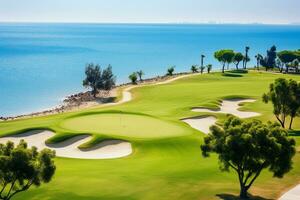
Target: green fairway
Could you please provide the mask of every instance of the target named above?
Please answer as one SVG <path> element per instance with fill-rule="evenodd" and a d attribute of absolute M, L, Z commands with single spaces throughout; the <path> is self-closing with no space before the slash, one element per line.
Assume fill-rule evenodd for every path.
<path fill-rule="evenodd" d="M 132 143 L 134 153 L 126 158 L 106 160 L 83 160 L 60 158 L 56 158 L 57 170 L 53 181 L 38 188 L 33 188 L 26 192 L 16 196 L 15 200 L 83 200 L 87 199 L 92 200 L 176 200 L 204 200 L 219 199 L 219 196 L 238 195 L 239 189 L 238 179 L 235 173 L 220 172 L 216 154 L 209 158 L 203 158 L 199 147 L 203 140 L 204 134 L 190 127 L 179 119 L 188 117 L 199 116 L 203 114 L 190 111 L 194 107 L 203 107 L 216 108 L 222 99 L 242 97 L 257 99 L 255 103 L 246 103 L 242 109 L 262 113 L 257 119 L 265 121 L 271 120 L 276 121 L 272 111 L 272 105 L 263 103 L 261 99 L 263 93 L 268 91 L 269 85 L 278 77 L 292 78 L 300 82 L 300 76 L 267 73 L 261 72 L 248 72 L 237 77 L 223 76 L 219 73 L 206 74 L 187 77 L 168 84 L 139 87 L 132 90 L 133 100 L 123 104 L 106 107 L 99 106 L 79 111 L 35 118 L 4 122 L 0 122 L 0 135 L 18 133 L 33 128 L 44 128 L 53 130 L 59 135 L 58 139 L 53 142 L 62 140 L 75 134 L 92 134 L 96 139 L 88 145 L 92 145 L 103 137 L 124 139 Z M 277 199 L 285 190 L 300 182 L 300 156 L 298 152 L 295 157 L 293 170 L 282 179 L 273 178 L 269 171 L 264 171 L 255 183 L 250 192 L 254 195 L 270 199 Z M 290 133 L 296 139 L 298 151 L 300 148 L 300 138 L 298 137 L 300 128 L 300 117 L 294 120 L 294 133 Z M 218 123 L 222 123 L 226 116 L 225 114 L 210 114 L 218 117 Z"/>
<path fill-rule="evenodd" d="M 106 113 L 101 113 L 97 114 L 85 115 L 77 117 L 73 117 L 62 122 L 61 125 L 63 128 L 71 130 L 93 133 L 102 133 L 107 135 L 125 138 L 136 138 L 140 139 L 151 138 L 156 138 L 173 137 L 187 135 L 188 132 L 185 132 L 184 128 L 173 122 L 168 122 L 152 117 L 146 115 L 134 114 L 118 112 L 108 112 Z"/>

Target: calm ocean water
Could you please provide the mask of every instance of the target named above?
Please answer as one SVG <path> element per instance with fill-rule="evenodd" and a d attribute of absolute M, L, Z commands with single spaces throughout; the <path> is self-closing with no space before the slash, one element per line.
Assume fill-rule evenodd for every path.
<path fill-rule="evenodd" d="M 213 58 L 213 52 L 222 48 L 227 48 L 242 52 L 246 45 L 251 46 L 250 55 L 253 56 L 257 53 L 263 53 L 272 45 L 276 45 L 280 49 L 300 49 L 300 26 L 250 25 L 192 25 L 122 24 L 6 24 L 2 23 L 0 29 L 0 116 L 8 116 L 27 113 L 41 110 L 55 106 L 67 95 L 84 90 L 81 84 L 84 76 L 84 70 L 86 63 L 92 62 L 97 63 L 104 67 L 111 64 L 116 75 L 118 83 L 126 82 L 129 73 L 141 69 L 145 71 L 147 77 L 164 74 L 168 66 L 176 64 L 176 71 L 187 71 L 192 64 L 200 64 L 200 54 L 206 54 L 205 64 L 212 63 L 216 70 L 219 66 Z"/>

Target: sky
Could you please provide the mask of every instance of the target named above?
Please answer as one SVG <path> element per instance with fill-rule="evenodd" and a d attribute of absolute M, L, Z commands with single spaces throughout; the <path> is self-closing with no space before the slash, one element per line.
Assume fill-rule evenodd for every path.
<path fill-rule="evenodd" d="M 0 22 L 80 22 L 103 23 L 252 23 L 281 24 L 300 23 L 300 0 L 0 0 Z"/>

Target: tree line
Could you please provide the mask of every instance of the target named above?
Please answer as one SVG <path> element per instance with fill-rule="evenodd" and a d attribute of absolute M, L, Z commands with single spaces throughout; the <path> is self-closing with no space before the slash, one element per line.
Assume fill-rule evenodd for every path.
<path fill-rule="evenodd" d="M 255 68 L 259 71 L 260 67 L 264 67 L 266 71 L 271 70 L 278 69 L 280 72 L 289 73 L 292 68 L 295 73 L 300 73 L 299 69 L 300 53 L 300 49 L 295 51 L 287 50 L 282 51 L 278 52 L 276 46 L 272 46 L 269 50 L 268 49 L 265 56 L 259 54 L 255 55 L 256 63 Z M 242 64 L 242 68 L 247 70 L 247 64 L 250 60 L 249 53 L 250 47 L 245 47 L 245 51 L 243 55 L 241 52 L 236 52 L 230 49 L 225 49 L 219 50 L 214 53 L 214 58 L 221 63 L 222 67 L 222 71 L 224 74 L 226 65 L 228 70 L 230 65 L 230 64 L 234 63 L 237 71 L 241 62 Z"/>

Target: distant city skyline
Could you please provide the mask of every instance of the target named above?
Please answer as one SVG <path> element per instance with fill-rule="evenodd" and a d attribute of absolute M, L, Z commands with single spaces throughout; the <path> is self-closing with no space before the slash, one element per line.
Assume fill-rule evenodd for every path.
<path fill-rule="evenodd" d="M 300 0 L 253 0 L 249 1 L 227 0 L 209 0 L 205 1 L 197 0 L 154 0 L 147 2 L 139 0 L 111 0 L 109 1 L 101 0 L 28 0 L 24 1 L 16 0 L 0 0 L 0 22 L 58 22 L 101 23 L 212 23 L 216 24 L 221 23 L 228 23 L 247 24 L 251 23 L 270 24 L 300 24 L 300 14 L 299 10 L 300 4 Z"/>

